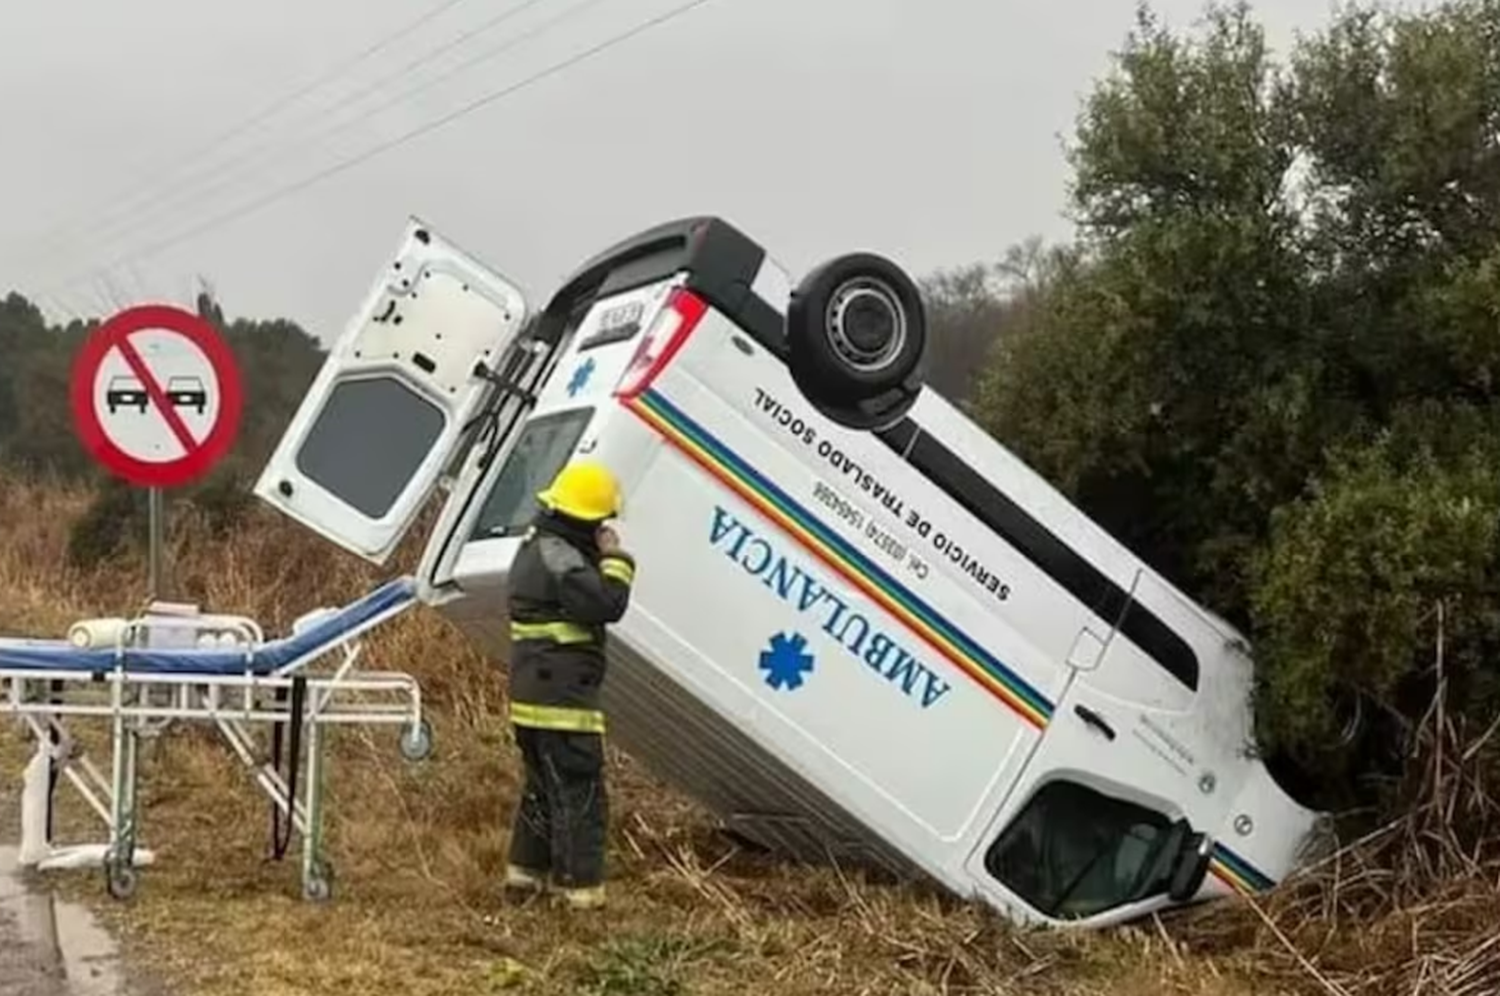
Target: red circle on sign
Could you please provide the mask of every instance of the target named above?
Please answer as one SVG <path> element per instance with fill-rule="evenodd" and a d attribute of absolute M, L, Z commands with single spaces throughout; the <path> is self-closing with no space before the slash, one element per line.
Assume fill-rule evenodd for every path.
<path fill-rule="evenodd" d="M 76 431 L 87 452 L 112 472 L 136 485 L 150 487 L 174 487 L 188 483 L 207 473 L 232 447 L 238 431 L 243 401 L 242 389 L 233 353 L 211 324 L 194 313 L 169 305 L 141 305 L 115 314 L 87 339 L 75 359 L 72 370 L 71 401 Z M 206 356 L 215 375 L 219 393 L 216 420 L 203 440 L 190 445 L 177 433 L 186 455 L 162 462 L 144 461 L 124 451 L 107 435 L 96 407 L 95 382 L 105 358 L 116 346 L 129 348 L 129 336 L 144 330 L 160 330 L 178 334 L 196 345 Z M 171 424 L 171 416 L 163 406 L 163 390 L 153 377 L 140 377 L 151 399 Z"/>

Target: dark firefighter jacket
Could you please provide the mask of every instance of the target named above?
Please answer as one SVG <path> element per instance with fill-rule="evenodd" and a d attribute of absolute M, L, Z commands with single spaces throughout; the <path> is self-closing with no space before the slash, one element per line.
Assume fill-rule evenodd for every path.
<path fill-rule="evenodd" d="M 622 551 L 601 557 L 590 526 L 544 512 L 517 553 L 509 578 L 509 611 L 511 623 L 510 701 L 511 721 L 519 726 L 604 733 L 605 724 L 598 697 L 605 672 L 605 625 L 619 621 L 628 607 L 634 571 L 634 559 Z"/>

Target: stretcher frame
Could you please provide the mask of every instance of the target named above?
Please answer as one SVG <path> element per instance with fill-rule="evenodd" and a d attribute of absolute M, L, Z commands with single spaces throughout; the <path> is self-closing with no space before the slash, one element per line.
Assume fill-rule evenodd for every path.
<path fill-rule="evenodd" d="M 14 714 L 35 740 L 35 749 L 23 780 L 20 865 L 40 870 L 103 866 L 109 895 L 124 901 L 136 893 L 139 866 L 153 863 L 156 855 L 139 845 L 140 814 L 138 791 L 140 740 L 154 738 L 183 722 L 214 727 L 272 804 L 275 816 L 301 839 L 301 885 L 304 900 L 325 901 L 332 896 L 332 867 L 322 853 L 326 730 L 333 726 L 398 726 L 400 755 L 412 762 L 424 760 L 432 750 L 432 728 L 424 717 L 420 683 L 406 672 L 355 670 L 364 652 L 363 635 L 416 604 L 413 584 L 403 577 L 405 596 L 269 671 L 254 669 L 255 652 L 267 645 L 259 625 L 245 617 L 219 615 L 173 618 L 169 625 L 190 632 L 234 630 L 243 640 L 246 664 L 243 672 L 135 672 L 125 665 L 129 645 L 164 620 L 158 615 L 130 619 L 117 639 L 113 668 L 0 667 L 0 710 Z M 52 841 L 56 788 L 64 778 L 108 829 L 108 843 L 57 847 Z M 106 720 L 110 733 L 110 774 L 108 779 L 79 747 L 67 724 L 69 720 Z M 259 755 L 256 728 L 306 741 L 305 761 L 294 748 L 287 777 Z M 333 656 L 333 666 L 314 671 L 314 664 Z M 300 701 L 306 705 L 299 717 L 294 706 Z M 299 798 L 293 784 L 300 780 L 303 787 Z"/>

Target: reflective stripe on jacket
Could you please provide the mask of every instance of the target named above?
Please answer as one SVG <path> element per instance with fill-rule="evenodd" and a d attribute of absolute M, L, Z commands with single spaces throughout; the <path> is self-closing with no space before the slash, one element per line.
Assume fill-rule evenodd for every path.
<path fill-rule="evenodd" d="M 510 663 L 510 720 L 517 725 L 549 729 L 604 733 L 605 723 L 598 695 L 605 675 L 605 626 L 620 620 L 628 606 L 635 567 L 632 556 L 619 551 L 602 557 L 594 546 L 591 528 L 544 514 L 519 549 L 508 578 L 512 647 Z"/>

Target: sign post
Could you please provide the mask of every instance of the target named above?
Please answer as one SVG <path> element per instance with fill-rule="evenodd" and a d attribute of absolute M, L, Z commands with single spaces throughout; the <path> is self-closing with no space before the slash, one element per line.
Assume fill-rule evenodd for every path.
<path fill-rule="evenodd" d="M 160 487 L 151 487 L 148 491 L 148 599 L 155 602 L 162 594 L 162 566 L 165 525 L 164 520 L 165 510 L 164 496 Z"/>
<path fill-rule="evenodd" d="M 164 489 L 185 485 L 204 476 L 228 453 L 237 436 L 243 404 L 242 386 L 232 352 L 211 324 L 194 313 L 173 306 L 152 304 L 132 307 L 114 315 L 89 337 L 76 357 L 72 370 L 71 399 L 75 430 L 90 455 L 118 478 L 149 490 L 149 598 L 159 598 L 163 587 Z"/>

